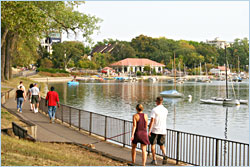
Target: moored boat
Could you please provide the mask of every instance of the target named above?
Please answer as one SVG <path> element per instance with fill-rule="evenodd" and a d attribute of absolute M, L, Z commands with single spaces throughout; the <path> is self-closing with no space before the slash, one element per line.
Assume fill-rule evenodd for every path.
<path fill-rule="evenodd" d="M 79 85 L 79 82 L 75 81 L 68 81 L 67 84 L 70 85 Z"/>
<path fill-rule="evenodd" d="M 178 92 L 179 91 L 173 90 L 167 90 L 169 91 L 164 91 L 159 94 L 164 97 L 177 98 L 182 98 L 184 95 L 183 94 Z"/>

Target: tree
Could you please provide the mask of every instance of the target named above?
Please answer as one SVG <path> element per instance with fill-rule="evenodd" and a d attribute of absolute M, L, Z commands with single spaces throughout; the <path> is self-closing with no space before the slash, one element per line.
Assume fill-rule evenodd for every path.
<path fill-rule="evenodd" d="M 63 1 L 55 1 L 51 2 L 41 1 L 27 1 L 23 2 L 19 1 L 2 1 L 1 4 L 1 9 L 2 13 L 1 18 L 1 50 L 2 80 L 8 79 L 12 76 L 11 71 L 12 62 L 11 61 L 16 48 L 15 46 L 18 40 L 23 39 L 29 40 L 31 36 L 32 37 L 42 37 L 43 34 L 47 34 L 51 31 L 56 31 L 60 32 L 65 31 L 68 33 L 73 32 L 74 34 L 81 33 L 85 40 L 91 42 L 90 35 L 96 30 L 100 28 L 96 25 L 101 20 L 93 16 L 83 14 L 73 9 L 84 2 L 70 1 L 65 2 Z"/>
<path fill-rule="evenodd" d="M 84 55 L 84 46 L 81 42 L 75 41 L 65 41 L 62 43 L 57 43 L 53 44 L 52 48 L 53 48 L 52 58 L 54 63 L 54 66 L 57 67 L 67 69 L 68 66 L 70 62 L 74 64 L 75 64 L 82 58 L 80 57 Z"/>
<path fill-rule="evenodd" d="M 136 54 L 134 49 L 131 47 L 129 43 L 125 42 L 120 42 L 116 44 L 115 45 L 115 46 L 113 50 L 112 51 L 111 56 L 116 60 L 114 61 L 118 61 L 126 58 L 136 58 Z"/>

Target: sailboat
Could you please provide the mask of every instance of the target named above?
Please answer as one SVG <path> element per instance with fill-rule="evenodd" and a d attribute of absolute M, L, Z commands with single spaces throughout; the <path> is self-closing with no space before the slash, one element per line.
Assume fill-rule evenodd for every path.
<path fill-rule="evenodd" d="M 176 71 L 175 69 L 174 82 L 174 89 L 173 90 L 169 90 L 161 92 L 160 95 L 164 97 L 175 98 L 182 98 L 184 95 L 183 94 L 178 92 L 176 89 Z M 175 51 L 174 53 L 174 70 L 175 68 Z"/>
<path fill-rule="evenodd" d="M 228 105 L 240 105 L 240 101 L 236 99 L 229 99 L 228 96 L 228 85 L 227 70 L 227 61 L 226 50 L 226 46 L 225 49 L 225 59 L 226 65 L 225 63 L 226 77 L 226 98 L 218 98 L 204 99 L 200 99 L 200 101 L 201 103 L 210 104 Z"/>

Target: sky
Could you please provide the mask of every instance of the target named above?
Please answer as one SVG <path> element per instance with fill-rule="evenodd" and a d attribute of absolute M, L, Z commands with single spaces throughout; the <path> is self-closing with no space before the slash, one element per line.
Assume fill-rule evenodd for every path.
<path fill-rule="evenodd" d="M 169 39 L 179 40 L 183 39 L 184 40 L 202 41 L 211 40 L 218 37 L 229 42 L 233 42 L 237 38 L 249 37 L 249 1 L 176 1 L 178 2 L 170 1 L 121 1 L 115 2 L 113 1 L 86 1 L 85 4 L 80 6 L 78 10 L 84 13 L 97 16 L 103 20 L 100 24 L 100 31 L 91 36 L 94 42 L 100 41 L 110 38 L 119 40 L 130 41 L 137 36 L 142 34 L 148 36 L 157 38 L 160 37 L 165 37 Z M 78 37 L 78 40 L 82 41 L 82 39 Z"/>

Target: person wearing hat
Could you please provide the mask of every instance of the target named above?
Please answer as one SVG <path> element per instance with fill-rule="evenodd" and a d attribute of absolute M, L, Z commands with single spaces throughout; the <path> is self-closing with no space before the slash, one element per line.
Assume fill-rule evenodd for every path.
<path fill-rule="evenodd" d="M 40 92 L 38 88 L 36 83 L 34 83 L 33 87 L 31 89 L 31 95 L 32 93 L 31 101 L 33 105 L 33 110 L 35 114 L 36 112 L 37 114 L 39 105 L 40 97 Z"/>
<path fill-rule="evenodd" d="M 163 101 L 163 99 L 162 97 L 158 97 L 157 96 L 156 101 L 157 106 L 154 108 L 153 109 L 151 113 L 151 119 L 149 127 L 149 139 L 151 146 L 151 148 L 153 159 L 151 163 L 151 164 L 156 165 L 157 165 L 156 157 L 155 152 L 155 144 L 161 145 L 160 146 L 161 151 L 162 149 L 163 157 L 163 165 L 167 163 L 167 159 L 166 155 L 165 146 L 166 129 L 166 125 L 168 110 L 162 105 Z"/>

